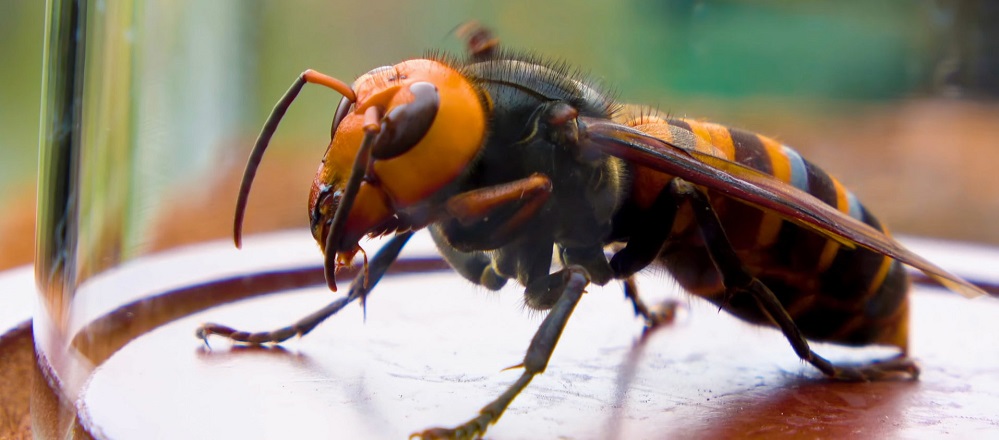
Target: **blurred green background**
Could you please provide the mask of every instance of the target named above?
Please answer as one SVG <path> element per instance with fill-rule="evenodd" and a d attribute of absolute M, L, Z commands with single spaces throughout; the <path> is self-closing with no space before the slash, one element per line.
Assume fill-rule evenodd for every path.
<path fill-rule="evenodd" d="M 506 47 L 521 48 L 570 62 L 605 82 L 626 102 L 650 104 L 676 115 L 702 117 L 788 138 L 813 158 L 831 156 L 831 167 L 863 196 L 890 193 L 899 188 L 865 189 L 863 177 L 853 177 L 851 162 L 835 163 L 840 153 L 821 148 L 824 141 L 868 119 L 872 127 L 849 130 L 851 146 L 865 135 L 877 146 L 879 126 L 908 111 L 935 121 L 934 111 L 945 111 L 944 120 L 964 120 L 965 105 L 988 120 L 996 114 L 993 98 L 999 89 L 998 3 L 984 0 L 923 1 L 871 0 L 862 2 L 729 0 L 500 2 L 394 1 L 362 3 L 326 0 L 174 2 L 169 17 L 149 17 L 155 2 L 134 1 L 134 28 L 124 31 L 138 39 L 157 39 L 157 26 L 175 26 L 183 37 L 158 43 L 168 56 L 191 57 L 186 71 L 168 71 L 153 79 L 132 77 L 135 88 L 147 81 L 170 81 L 176 95 L 144 97 L 141 105 L 168 106 L 187 115 L 192 132 L 207 124 L 223 125 L 226 131 L 215 141 L 241 160 L 273 104 L 300 71 L 310 67 L 344 79 L 436 49 L 461 51 L 452 29 L 467 20 L 477 19 L 493 29 Z M 0 0 L 0 133 L 0 249 L 20 263 L 31 259 L 23 255 L 29 241 L 38 143 L 38 123 L 45 13 L 42 1 Z M 308 154 L 316 160 L 328 141 L 329 118 L 339 98 L 317 88 L 302 94 L 279 130 L 273 155 Z M 953 230 L 908 225 L 902 218 L 901 231 L 999 243 L 997 234 L 946 219 L 935 223 L 954 226 Z M 205 49 L 245 53 L 233 65 L 199 67 Z M 183 92 L 227 93 L 229 108 L 202 108 Z M 999 207 L 968 194 L 966 205 L 983 210 L 964 217 L 992 215 Z M 210 150 L 176 133 L 178 147 L 197 152 Z M 189 164 L 162 162 L 167 181 Z M 868 163 L 858 173 L 875 174 L 879 168 Z M 157 127 L 139 126 L 139 137 Z M 91 2 L 92 11 L 100 11 L 104 2 Z M 901 216 L 888 206 L 889 221 Z M 211 45 L 224 33 L 225 45 Z M 216 156 L 202 155 L 200 162 L 211 162 Z M 853 160 L 866 159 L 864 149 Z M 158 56 L 139 52 L 137 58 Z M 983 151 L 995 150 L 993 140 Z M 948 196 L 966 191 L 960 186 Z M 304 205 L 294 215 L 304 217 Z"/>
<path fill-rule="evenodd" d="M 14 195 L 12 185 L 34 178 L 37 157 L 39 104 L 40 94 L 44 12 L 44 2 L 3 0 L 0 4 L 0 57 L 3 61 L 3 67 L 0 71 L 0 132 L 4 133 L 0 141 L 0 151 L 3 159 L 0 163 L 0 206 Z"/>

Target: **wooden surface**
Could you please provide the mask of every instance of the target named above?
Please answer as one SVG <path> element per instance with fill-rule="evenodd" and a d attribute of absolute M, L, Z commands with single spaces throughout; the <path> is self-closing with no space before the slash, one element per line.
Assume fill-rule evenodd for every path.
<path fill-rule="evenodd" d="M 21 268 L 0 272 L 0 439 L 27 439 L 31 437 L 29 405 L 31 393 L 30 386 L 34 362 L 32 333 L 30 318 L 35 302 L 33 269 L 29 266 Z"/>
<path fill-rule="evenodd" d="M 137 338 L 99 363 L 81 393 L 82 423 L 102 438 L 402 438 L 426 427 L 462 423 L 515 379 L 520 372 L 502 370 L 518 363 L 542 316 L 524 311 L 520 292 L 515 287 L 491 294 L 447 272 L 388 277 L 370 296 L 366 320 L 359 306 L 351 306 L 306 337 L 269 349 L 235 347 L 213 338 L 211 351 L 192 335 L 199 322 L 212 321 L 250 330 L 269 329 L 287 324 L 337 297 L 320 285 L 212 308 L 142 330 Z M 546 373 L 537 378 L 490 431 L 488 438 L 595 438 L 866 437 L 983 436 L 999 428 L 999 315 L 999 302 L 994 298 L 965 299 L 948 291 L 919 287 L 913 295 L 912 352 L 924 369 L 920 381 L 847 384 L 827 382 L 813 369 L 798 360 L 778 331 L 746 325 L 694 298 L 680 294 L 681 307 L 677 321 L 639 342 L 642 329 L 617 285 L 589 289 L 569 323 Z M 250 237 L 241 253 L 222 243 L 166 253 L 117 275 L 131 278 L 129 292 L 105 293 L 124 304 L 171 283 L 206 277 L 210 272 L 230 276 L 238 265 L 252 264 L 295 266 L 319 255 L 305 230 L 267 237 Z M 816 351 L 833 359 L 859 360 L 892 353 L 888 350 L 854 350 L 819 344 Z M 660 298 L 674 294 L 671 280 L 654 274 L 641 280 L 645 296 Z M 412 246 L 416 257 L 433 251 L 426 237 Z M 919 243 L 920 250 L 933 260 L 934 243 Z M 134 321 L 145 319 L 138 307 L 129 314 Z M 981 263 L 996 268 L 994 260 Z"/>

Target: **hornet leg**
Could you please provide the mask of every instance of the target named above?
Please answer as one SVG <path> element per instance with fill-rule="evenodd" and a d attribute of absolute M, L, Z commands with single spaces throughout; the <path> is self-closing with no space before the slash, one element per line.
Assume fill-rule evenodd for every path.
<path fill-rule="evenodd" d="M 660 254 L 671 233 L 678 210 L 683 200 L 679 198 L 668 187 L 660 191 L 652 205 L 639 215 L 632 216 L 638 224 L 631 228 L 633 232 L 624 248 L 614 254 L 610 262 L 615 278 L 624 280 L 623 284 L 625 296 L 631 301 L 637 316 L 641 316 L 645 321 L 648 329 L 653 329 L 662 324 L 672 322 L 678 305 L 676 301 L 670 300 L 650 307 L 640 298 L 637 285 L 633 275 L 651 264 Z"/>
<path fill-rule="evenodd" d="M 411 438 L 433 439 L 448 438 L 468 439 L 480 437 L 490 425 L 496 422 L 517 395 L 528 385 L 535 375 L 543 372 L 546 368 L 555 347 L 568 319 L 582 295 L 585 287 L 589 283 L 585 270 L 574 266 L 548 276 L 563 278 L 562 293 L 534 336 L 525 356 L 522 366 L 524 371 L 520 378 L 501 395 L 481 409 L 478 416 L 455 428 L 431 428 L 419 433 L 414 433 Z"/>
<path fill-rule="evenodd" d="M 650 307 L 640 298 L 636 281 L 633 277 L 629 277 L 623 281 L 624 292 L 625 296 L 631 301 L 636 315 L 641 317 L 645 320 L 646 326 L 646 331 L 652 330 L 662 325 L 671 323 L 675 319 L 678 303 L 674 300 L 670 299 Z"/>
<path fill-rule="evenodd" d="M 196 331 L 196 336 L 202 339 L 207 343 L 208 336 L 213 335 L 223 336 L 234 341 L 254 345 L 282 342 L 293 336 L 301 336 L 307 334 L 319 324 L 338 312 L 353 301 L 359 299 L 363 299 L 379 281 L 397 257 L 414 232 L 410 231 L 395 235 L 387 244 L 383 246 L 369 263 L 368 271 L 361 271 L 354 280 L 346 296 L 338 299 L 319 310 L 286 327 L 270 331 L 252 333 L 238 330 L 220 324 L 208 323 L 202 324 Z M 365 279 L 367 272 L 369 279 Z"/>
<path fill-rule="evenodd" d="M 497 266 L 497 258 L 482 250 L 495 249 L 508 245 L 522 230 L 525 224 L 539 212 L 551 195 L 552 185 L 549 178 L 541 174 L 535 174 L 523 179 L 469 191 L 452 196 L 446 202 L 446 212 L 450 218 L 430 226 L 430 232 L 442 256 L 462 277 L 491 290 L 499 290 L 506 282 L 510 271 L 500 270 Z M 548 275 L 549 267 L 545 266 L 541 275 Z"/>
<path fill-rule="evenodd" d="M 469 191 L 452 196 L 446 201 L 446 209 L 452 220 L 444 223 L 442 227 L 444 234 L 449 238 L 462 237 L 459 243 L 450 244 L 463 250 L 495 249 L 508 243 L 516 236 L 522 233 L 522 227 L 537 214 L 550 197 L 552 190 L 552 182 L 546 175 L 536 173 L 528 177 L 511 182 Z"/>
<path fill-rule="evenodd" d="M 659 256 L 666 242 L 669 238 L 680 205 L 684 201 L 677 198 L 673 191 L 668 187 L 660 191 L 652 205 L 640 214 L 635 216 L 637 224 L 630 228 L 633 232 L 625 247 L 614 254 L 610 262 L 616 278 L 623 279 L 631 276 L 648 266 Z"/>
<path fill-rule="evenodd" d="M 489 29 L 483 26 L 478 21 L 469 21 L 459 26 L 455 32 L 459 38 L 465 41 L 468 54 L 475 62 L 490 60 L 498 52 L 499 40 L 492 33 Z"/>
<path fill-rule="evenodd" d="M 690 184 L 675 178 L 669 188 L 680 198 L 686 199 L 691 204 L 706 246 L 712 259 L 722 276 L 728 297 L 742 292 L 750 294 L 761 308 L 781 330 L 799 357 L 817 368 L 824 374 L 833 379 L 849 381 L 864 381 L 894 378 L 905 375 L 915 379 L 918 375 L 918 366 L 910 359 L 903 356 L 882 362 L 876 362 L 855 367 L 835 365 L 811 350 L 807 341 L 789 314 L 772 291 L 758 279 L 748 273 L 732 247 L 715 212 L 709 203 L 706 195 Z"/>

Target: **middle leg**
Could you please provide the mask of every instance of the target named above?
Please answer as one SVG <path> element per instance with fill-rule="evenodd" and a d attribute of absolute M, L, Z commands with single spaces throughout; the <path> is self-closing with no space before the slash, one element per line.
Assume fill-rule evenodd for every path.
<path fill-rule="evenodd" d="M 481 409 L 478 416 L 459 426 L 452 428 L 431 428 L 411 436 L 426 439 L 457 438 L 464 439 L 477 438 L 483 435 L 487 428 L 496 422 L 517 395 L 528 385 L 535 375 L 544 372 L 569 317 L 580 299 L 589 280 L 584 269 L 573 266 L 548 276 L 560 278 L 562 286 L 561 295 L 552 308 L 533 338 L 521 365 L 524 369 L 523 374 L 501 395 Z"/>

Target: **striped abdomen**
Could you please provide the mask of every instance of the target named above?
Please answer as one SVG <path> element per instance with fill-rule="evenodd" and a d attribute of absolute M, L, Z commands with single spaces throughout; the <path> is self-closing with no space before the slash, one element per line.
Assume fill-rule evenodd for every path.
<path fill-rule="evenodd" d="M 906 350 L 908 306 L 907 300 L 908 280 L 903 266 L 894 260 L 862 248 L 850 249 L 782 219 L 773 214 L 708 190 L 712 206 L 721 220 L 730 241 L 747 269 L 774 292 L 807 338 L 856 345 L 878 343 L 894 345 Z M 877 219 L 838 181 L 788 147 L 768 137 L 716 124 L 683 119 L 667 119 L 646 115 L 622 122 L 682 148 L 694 149 L 739 163 L 775 177 L 808 193 L 838 210 L 883 232 L 888 233 Z M 688 207 L 678 213 L 671 235 L 659 258 L 686 290 L 723 306 L 728 311 L 751 322 L 770 323 L 749 295 L 735 295 L 726 304 L 720 278 L 704 247 Z M 649 206 L 673 177 L 641 167 L 634 167 L 631 202 L 640 211 Z"/>

